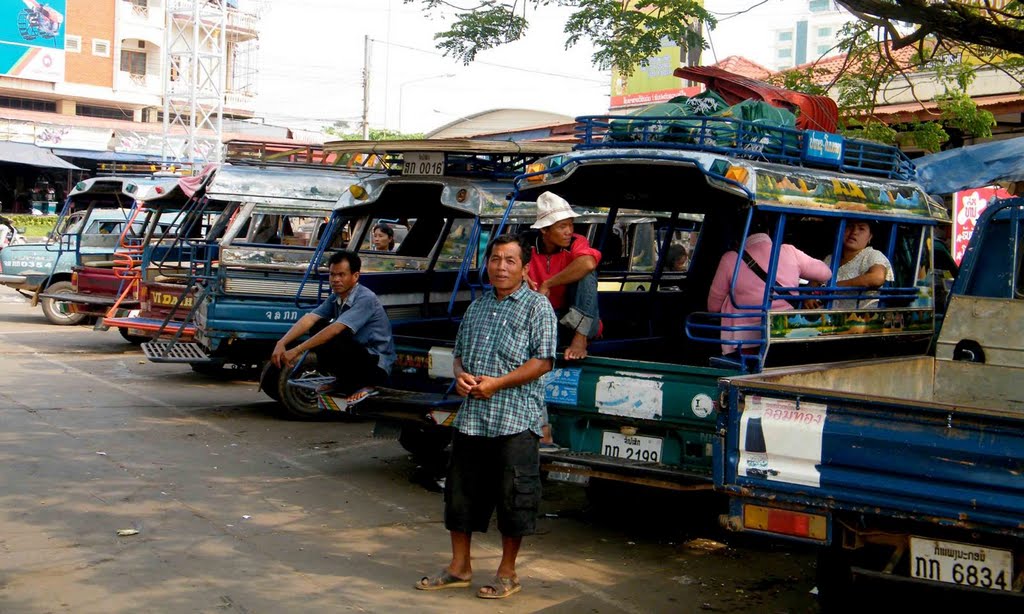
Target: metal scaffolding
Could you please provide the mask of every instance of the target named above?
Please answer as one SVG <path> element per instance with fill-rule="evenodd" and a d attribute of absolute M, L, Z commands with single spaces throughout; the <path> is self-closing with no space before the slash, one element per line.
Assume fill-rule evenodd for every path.
<path fill-rule="evenodd" d="M 167 0 L 164 76 L 163 159 L 165 163 L 192 167 L 220 160 L 223 129 L 223 116 L 226 88 L 228 47 L 227 43 L 229 3 L 221 0 Z"/>

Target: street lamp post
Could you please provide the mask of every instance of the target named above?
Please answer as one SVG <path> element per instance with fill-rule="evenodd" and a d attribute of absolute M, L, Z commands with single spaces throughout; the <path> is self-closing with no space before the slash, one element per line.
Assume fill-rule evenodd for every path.
<path fill-rule="evenodd" d="M 403 98 L 404 93 L 404 89 L 407 85 L 428 80 L 444 78 L 451 78 L 456 76 L 455 74 L 450 73 L 446 74 L 442 74 L 423 77 L 401 83 L 399 87 L 400 92 L 399 101 L 399 112 L 398 129 L 401 134 L 402 131 Z"/>

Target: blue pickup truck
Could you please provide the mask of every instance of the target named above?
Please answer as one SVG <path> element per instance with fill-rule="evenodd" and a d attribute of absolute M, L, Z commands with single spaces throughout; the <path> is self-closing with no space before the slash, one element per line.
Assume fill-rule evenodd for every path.
<path fill-rule="evenodd" d="M 1024 365 L 1024 198 L 992 203 L 979 220 L 954 286 L 933 356 L 891 358 L 775 369 L 760 374 L 725 378 L 720 385 L 719 429 L 714 440 L 714 483 L 730 496 L 730 511 L 722 520 L 728 528 L 819 545 L 818 586 L 823 605 L 843 604 L 860 581 L 871 578 L 968 590 L 1004 598 L 1024 597 L 1024 390 L 1020 383 Z"/>

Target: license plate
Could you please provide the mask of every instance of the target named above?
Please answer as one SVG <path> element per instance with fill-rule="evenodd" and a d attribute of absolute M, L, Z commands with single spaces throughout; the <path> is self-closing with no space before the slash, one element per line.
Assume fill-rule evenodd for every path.
<path fill-rule="evenodd" d="M 180 295 L 157 292 L 151 292 L 150 297 L 150 301 L 152 305 L 167 307 L 172 307 L 176 305 Z M 191 308 L 194 304 L 194 296 L 185 296 L 179 308 Z"/>
<path fill-rule="evenodd" d="M 611 457 L 648 462 L 661 462 L 662 439 L 653 437 L 635 435 L 629 436 L 614 432 L 607 431 L 603 433 L 602 446 L 602 454 Z"/>
<path fill-rule="evenodd" d="M 440 176 L 444 174 L 444 167 L 445 157 L 444 153 L 438 152 L 432 152 L 430 153 L 422 152 L 403 153 L 403 160 L 402 175 L 436 176 Z"/>
<path fill-rule="evenodd" d="M 916 537 L 910 537 L 911 558 L 910 573 L 912 577 L 959 585 L 990 589 L 1011 591 L 1013 582 L 1012 555 L 1010 551 L 968 544 L 935 540 Z"/>

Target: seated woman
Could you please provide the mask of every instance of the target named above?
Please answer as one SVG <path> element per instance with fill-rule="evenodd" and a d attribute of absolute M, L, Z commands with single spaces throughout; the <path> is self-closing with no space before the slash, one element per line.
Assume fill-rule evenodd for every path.
<path fill-rule="evenodd" d="M 766 272 L 769 267 L 773 245 L 770 237 L 765 232 L 756 232 L 747 238 L 740 268 L 732 294 L 735 298 L 735 304 L 730 296 L 730 285 L 737 262 L 741 257 L 736 250 L 727 252 L 721 257 L 708 297 L 708 311 L 726 314 L 751 313 L 737 305 L 748 306 L 763 304 L 766 287 Z M 812 257 L 790 244 L 783 244 L 779 251 L 776 275 L 773 285 L 783 287 L 798 287 L 801 279 L 824 284 L 831 278 L 831 269 L 827 264 Z M 751 341 L 738 344 L 722 344 L 722 353 L 726 355 L 738 352 L 746 354 L 757 353 L 762 333 L 756 330 L 721 330 L 722 341 Z M 722 318 L 722 327 L 743 326 L 759 326 L 762 321 L 760 316 L 737 318 Z M 773 301 L 770 308 L 774 311 L 795 309 L 795 305 L 790 301 L 780 298 Z"/>
<path fill-rule="evenodd" d="M 393 228 L 389 225 L 385 223 L 379 223 L 372 228 L 371 245 L 372 251 L 394 251 L 395 243 L 394 237 L 395 233 Z"/>
<path fill-rule="evenodd" d="M 843 250 L 836 278 L 836 285 L 842 287 L 867 288 L 876 289 L 881 287 L 885 282 L 894 280 L 893 272 L 891 264 L 884 254 L 869 245 L 873 237 L 871 222 L 857 220 L 848 222 L 843 235 Z M 860 307 L 867 307 L 870 302 L 877 299 L 849 300 L 833 300 L 832 309 L 856 309 Z M 827 256 L 825 262 L 831 269 L 831 256 Z"/>

